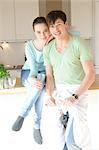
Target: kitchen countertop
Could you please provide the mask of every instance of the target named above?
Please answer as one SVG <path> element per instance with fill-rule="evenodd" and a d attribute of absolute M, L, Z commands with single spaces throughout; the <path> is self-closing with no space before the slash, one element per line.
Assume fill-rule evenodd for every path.
<path fill-rule="evenodd" d="M 27 91 L 26 87 L 22 86 L 20 78 L 17 78 L 16 80 L 16 84 L 14 88 L 6 89 L 0 90 L 0 94 L 11 94 L 22 93 L 26 93 Z M 89 89 L 90 90 L 99 90 L 99 75 L 96 75 L 96 80 L 95 81 Z"/>
<path fill-rule="evenodd" d="M 24 65 L 19 65 L 15 66 L 9 66 L 5 68 L 8 70 L 15 70 L 22 69 L 22 66 Z"/>
<path fill-rule="evenodd" d="M 95 81 L 89 89 L 91 90 L 92 89 L 99 89 L 99 74 L 97 74 L 96 77 Z M 22 87 L 21 81 L 18 77 L 17 79 L 16 83 L 16 87 Z"/>
<path fill-rule="evenodd" d="M 4 89 L 0 90 L 0 94 L 10 94 L 23 93 L 27 92 L 27 91 L 26 87 L 22 86 L 20 79 L 21 78 L 16 78 L 16 83 L 15 87 L 7 89 Z"/>
<path fill-rule="evenodd" d="M 99 89 L 99 74 L 97 74 L 95 80 L 95 81 L 89 89 L 89 90 L 93 90 L 94 89 L 95 90 Z"/>

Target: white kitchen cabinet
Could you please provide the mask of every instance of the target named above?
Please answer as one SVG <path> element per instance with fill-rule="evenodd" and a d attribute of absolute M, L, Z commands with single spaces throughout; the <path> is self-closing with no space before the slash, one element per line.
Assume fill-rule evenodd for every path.
<path fill-rule="evenodd" d="M 34 18 L 38 16 L 39 16 L 39 0 L 7 0 L 0 0 L 0 41 L 12 41 L 10 42 L 21 40 L 26 41 L 27 39 L 31 39 L 34 35 L 33 36 L 32 23 Z"/>
<path fill-rule="evenodd" d="M 98 73 L 99 75 L 99 1 L 96 1 L 95 4 L 95 20 L 94 18 L 95 22 L 94 21 L 95 25 L 94 23 L 95 28 L 95 49 L 94 53 L 95 57 L 95 63 L 96 73 Z"/>
<path fill-rule="evenodd" d="M 92 8 L 92 0 L 71 0 L 71 23 L 75 30 L 79 31 L 82 37 L 89 39 L 91 36 L 92 38 L 92 18 L 93 20 L 92 15 L 93 17 L 92 13 L 93 15 Z"/>
<path fill-rule="evenodd" d="M 0 0 L 0 41 L 5 41 L 6 39 L 6 41 L 15 39 L 15 29 L 14 14 L 14 1 L 12 0 Z"/>
<path fill-rule="evenodd" d="M 99 53 L 99 2 L 98 0 L 95 4 L 95 65 L 98 65 L 99 67 L 99 57 L 98 59 Z"/>
<path fill-rule="evenodd" d="M 35 18 L 39 16 L 39 0 L 15 0 L 15 16 L 16 32 L 16 39 L 20 40 L 21 39 L 30 39 L 34 36 L 33 35 L 32 23 L 34 19 Z"/>

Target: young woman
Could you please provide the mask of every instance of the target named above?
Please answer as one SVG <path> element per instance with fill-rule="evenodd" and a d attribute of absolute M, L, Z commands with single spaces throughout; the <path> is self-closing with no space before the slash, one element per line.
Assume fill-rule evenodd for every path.
<path fill-rule="evenodd" d="M 27 59 L 22 69 L 21 76 L 22 81 L 23 85 L 27 87 L 29 93 L 27 98 L 17 119 L 12 127 L 12 130 L 17 131 L 19 131 L 21 128 L 25 118 L 28 114 L 32 107 L 33 106 L 35 107 L 34 122 L 34 131 L 33 133 L 35 141 L 39 144 L 42 144 L 42 138 L 40 130 L 40 124 L 41 116 L 43 101 L 44 92 L 45 88 L 44 89 L 45 75 L 45 70 L 43 56 L 43 48 L 50 38 L 51 37 L 50 34 L 48 27 L 48 26 L 44 17 L 36 17 L 38 18 L 34 19 L 32 26 L 33 26 L 33 30 L 35 34 L 36 39 L 35 40 L 31 40 L 26 43 L 25 50 L 26 59 Z"/>

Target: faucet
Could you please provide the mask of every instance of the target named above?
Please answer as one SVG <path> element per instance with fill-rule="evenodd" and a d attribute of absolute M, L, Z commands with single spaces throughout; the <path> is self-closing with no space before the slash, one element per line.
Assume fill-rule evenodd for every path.
<path fill-rule="evenodd" d="M 3 51 L 3 48 L 0 44 L 0 47 Z"/>

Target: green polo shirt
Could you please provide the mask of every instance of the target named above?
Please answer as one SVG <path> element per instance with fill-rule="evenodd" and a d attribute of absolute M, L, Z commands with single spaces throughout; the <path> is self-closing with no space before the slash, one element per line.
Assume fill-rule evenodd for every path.
<path fill-rule="evenodd" d="M 55 83 L 58 84 L 67 84 L 65 83 L 72 84 L 80 84 L 82 81 L 85 75 L 82 65 L 82 63 L 88 60 L 92 60 L 92 55 L 89 47 L 85 41 L 79 37 L 77 36 L 72 36 L 72 37 L 68 44 L 68 47 L 64 49 L 65 50 L 61 53 L 57 51 L 55 46 L 56 41 L 55 39 L 52 41 L 46 46 L 45 47 L 43 52 L 44 58 L 44 64 L 50 64 L 52 66 L 53 70 L 53 74 L 55 79 Z"/>

